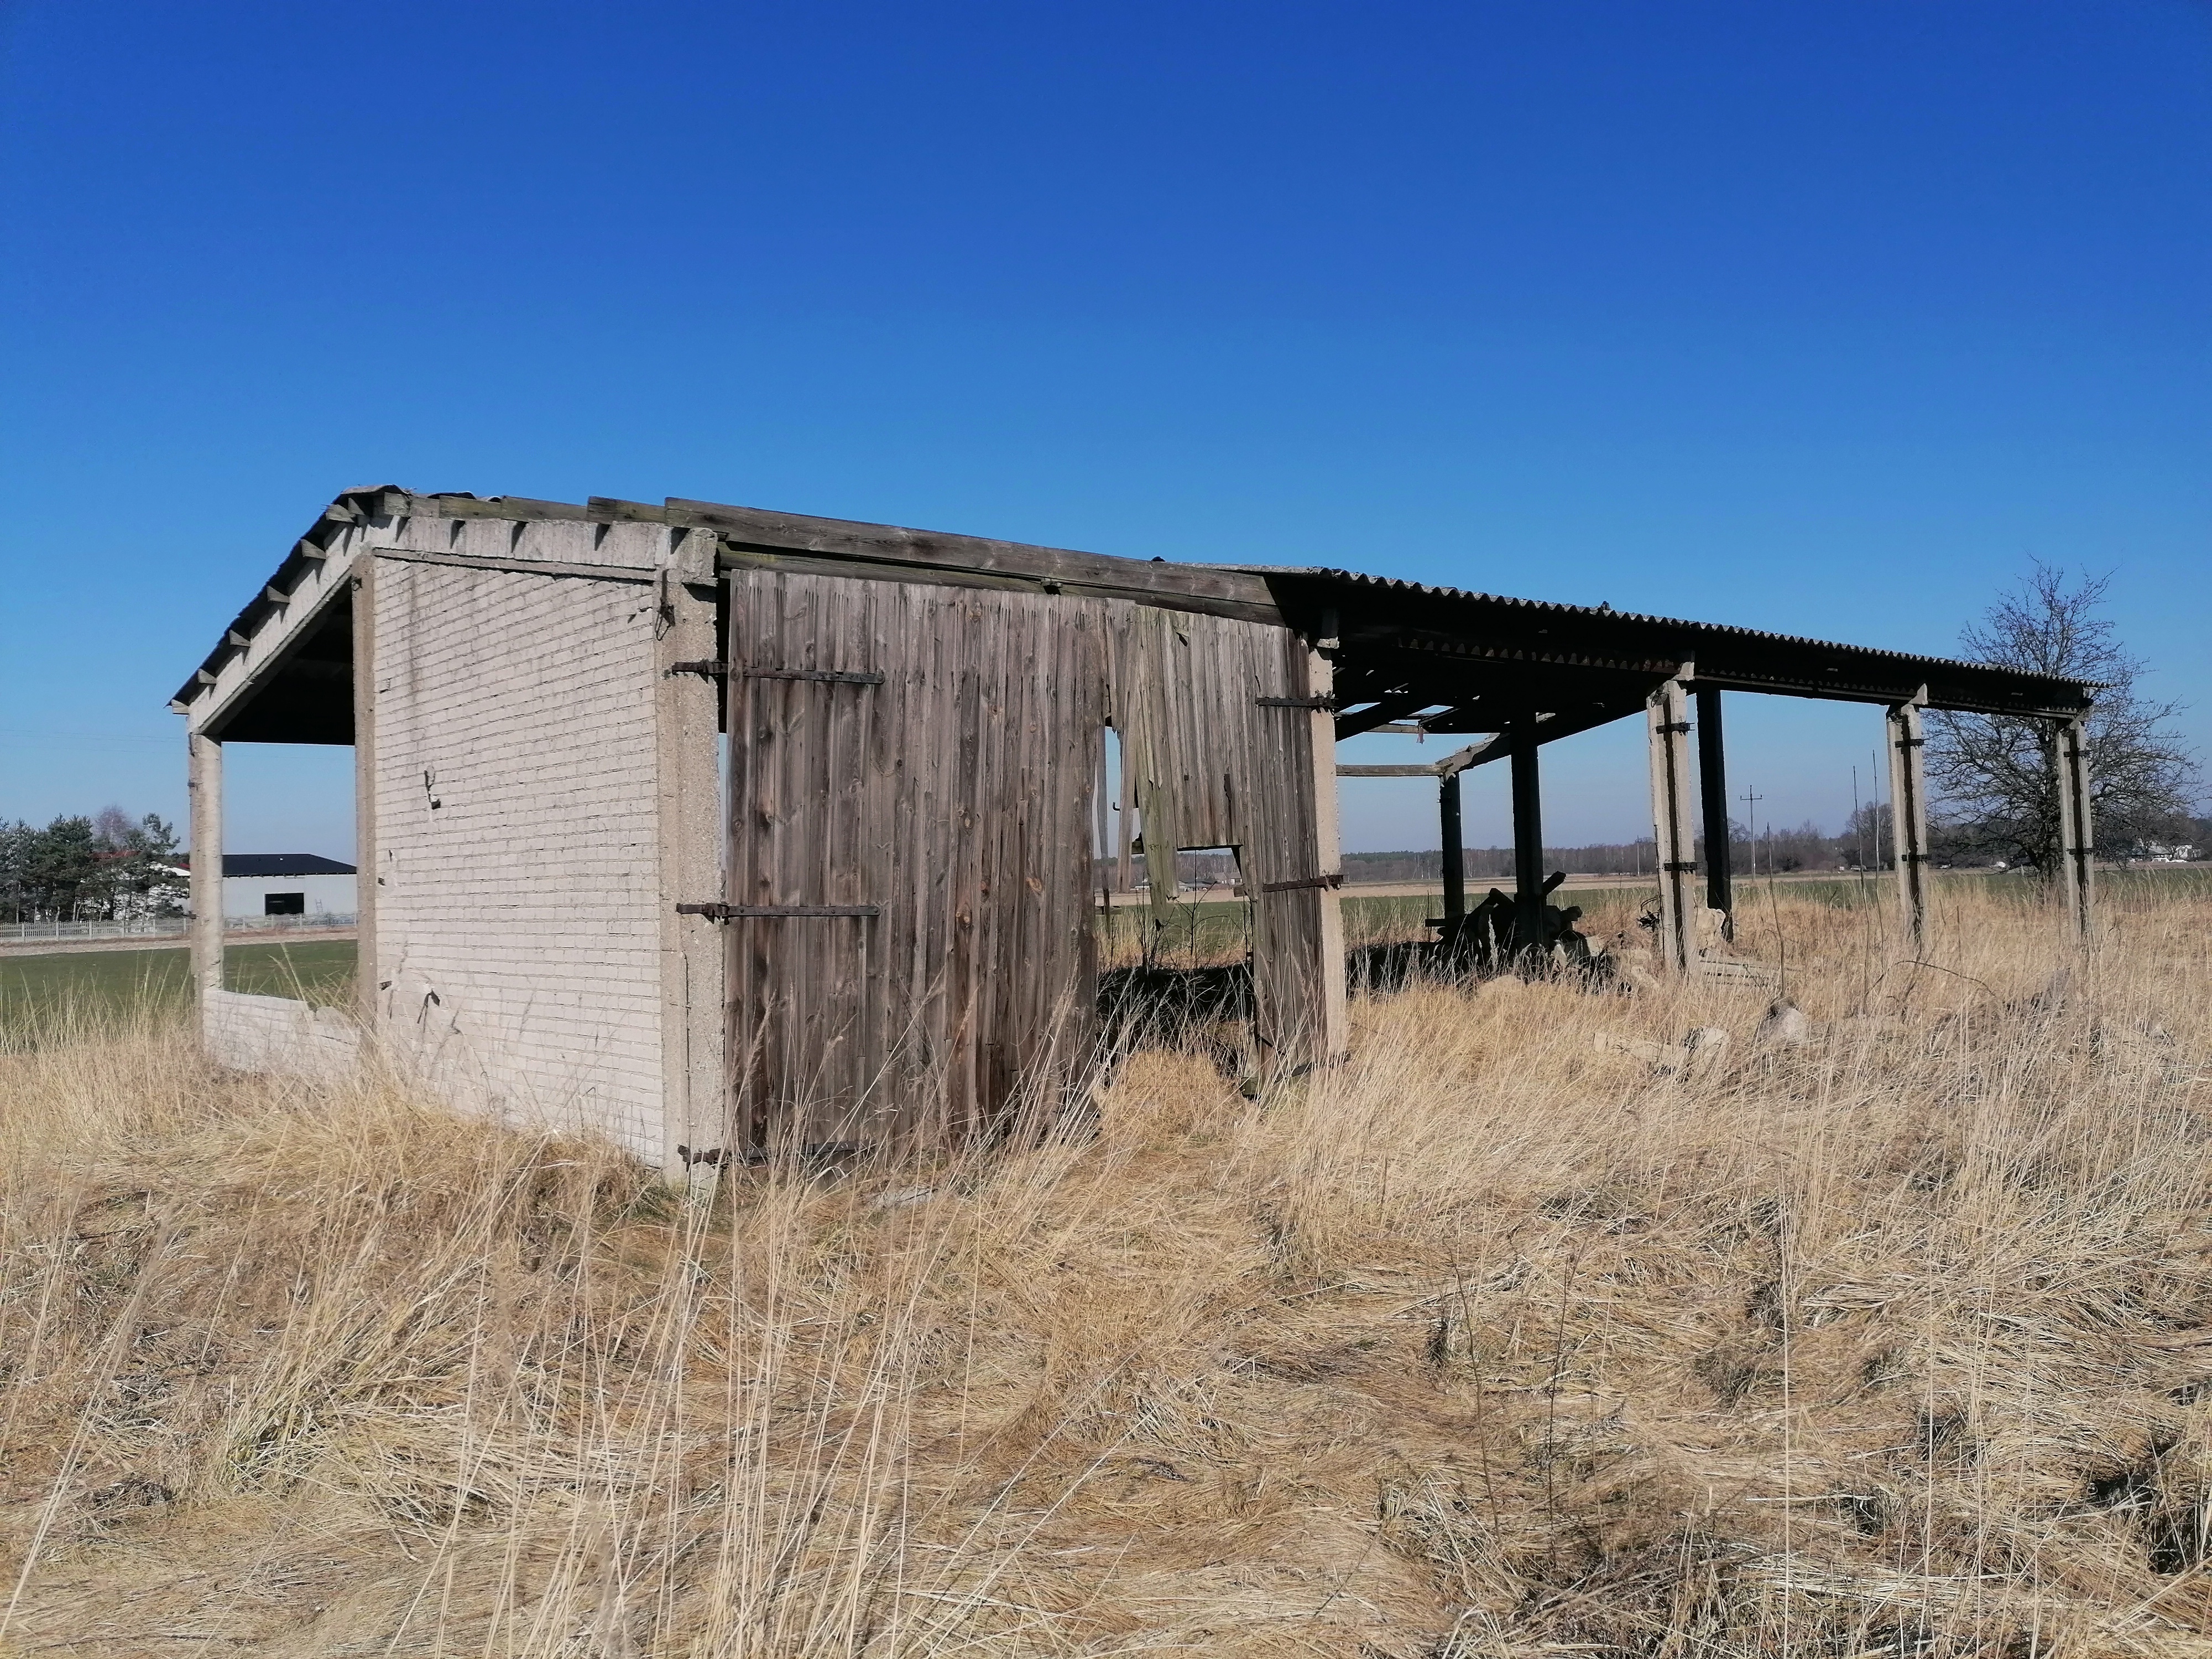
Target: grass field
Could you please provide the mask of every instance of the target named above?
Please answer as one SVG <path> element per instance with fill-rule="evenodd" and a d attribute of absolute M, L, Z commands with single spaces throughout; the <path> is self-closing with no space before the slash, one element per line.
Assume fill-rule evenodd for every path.
<path fill-rule="evenodd" d="M 2114 884 L 2106 936 L 2085 953 L 2014 889 L 1942 886 L 1933 953 L 1907 960 L 1886 905 L 1762 893 L 1741 929 L 1787 957 L 1809 1027 L 1796 1042 L 1761 1038 L 1764 1001 L 1711 981 L 1623 996 L 1508 981 L 1358 1000 L 1349 1063 L 1247 1097 L 1200 1048 L 1136 1055 L 1102 1085 L 1090 1113 L 1000 1147 L 823 1172 L 768 1166 L 686 1199 L 603 1143 L 453 1118 L 376 1073 L 339 1087 L 220 1073 L 168 1021 L 145 1017 L 0 1057 L 0 1655 L 497 1655 L 502 1659 L 781 1659 L 1169 1654 L 1402 1659 L 2212 1659 L 2212 904 L 2202 884 Z"/>
<path fill-rule="evenodd" d="M 190 1005 L 189 952 L 181 947 L 0 957 L 0 1040 L 19 1040 L 27 1032 L 125 1013 L 181 1016 Z M 226 982 L 231 990 L 302 999 L 319 1004 L 342 1004 L 350 995 L 357 949 L 351 939 L 229 945 L 225 953 Z"/>
<path fill-rule="evenodd" d="M 1116 908 L 1101 923 L 1102 959 L 1109 966 L 1127 965 L 1140 958 L 1144 939 L 1152 937 L 1157 959 L 1164 965 L 1183 968 L 1241 959 L 1249 948 L 1249 906 L 1244 900 L 1199 896 L 1178 904 L 1171 919 L 1155 933 L 1149 909 L 1139 904 Z M 1753 954 L 1763 914 L 1776 905 L 1816 904 L 1840 910 L 1884 911 L 1898 903 L 1893 875 L 1739 879 L 1734 884 L 1739 935 Z M 2183 900 L 2212 898 L 2212 868 L 2183 866 L 2099 872 L 2100 900 L 2108 909 L 2128 913 Z M 1342 902 L 1349 946 L 1428 936 L 1423 919 L 1441 913 L 1441 888 L 1432 894 L 1347 897 Z M 2030 877 L 1936 874 L 1930 897 L 1939 920 L 1948 907 L 1963 914 L 1996 906 L 2039 908 L 2045 902 L 2042 890 Z M 1618 884 L 1564 889 L 1564 901 L 1583 909 L 1581 930 L 1599 940 L 1634 927 L 1637 915 L 1656 894 L 1650 882 L 1623 876 Z M 1466 895 L 1472 908 L 1493 884 L 1473 881 Z"/>

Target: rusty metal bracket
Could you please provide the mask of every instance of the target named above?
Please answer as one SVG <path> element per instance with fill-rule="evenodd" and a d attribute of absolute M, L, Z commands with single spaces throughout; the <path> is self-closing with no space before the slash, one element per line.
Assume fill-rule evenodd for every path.
<path fill-rule="evenodd" d="M 739 667 L 722 659 L 700 659 L 675 662 L 665 672 L 668 674 L 690 673 L 710 678 L 738 677 L 746 678 L 878 685 L 884 684 L 884 676 L 878 672 L 811 670 L 785 670 Z"/>
<path fill-rule="evenodd" d="M 1261 884 L 1258 890 L 1262 893 L 1269 893 L 1313 889 L 1334 889 L 1341 886 L 1344 878 L 1341 872 L 1283 881 Z"/>
<path fill-rule="evenodd" d="M 873 905 L 830 906 L 785 906 L 737 905 L 717 903 L 678 903 L 675 908 L 678 914 L 702 915 L 718 921 L 738 919 L 834 918 L 874 918 L 879 915 L 879 907 Z"/>

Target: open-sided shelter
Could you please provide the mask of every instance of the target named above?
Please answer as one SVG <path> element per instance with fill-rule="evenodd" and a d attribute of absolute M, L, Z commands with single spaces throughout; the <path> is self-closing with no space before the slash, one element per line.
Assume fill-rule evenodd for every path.
<path fill-rule="evenodd" d="M 1339 775 L 1421 774 L 1438 780 L 1447 919 L 1463 913 L 1456 803 L 1461 774 L 1497 758 L 1511 763 L 1522 916 L 1541 910 L 1540 745 L 1609 720 L 1643 714 L 1649 731 L 1664 957 L 1696 972 L 1693 799 L 1718 827 L 1705 899 L 1729 908 L 1720 696 L 1746 690 L 1875 703 L 1888 710 L 1900 902 L 1916 935 L 1926 921 L 1921 711 L 1948 707 L 2048 720 L 2068 812 L 2068 916 L 2087 926 L 2091 862 L 2081 724 L 2092 687 L 1989 667 L 1699 623 L 1437 589 L 1325 568 L 1165 563 L 693 501 L 562 503 L 379 489 L 343 493 L 296 544 L 173 701 L 190 729 L 197 980 L 206 1042 L 239 1066 L 331 1070 L 372 1041 L 456 1105 L 592 1127 L 669 1166 L 768 1148 L 953 1139 L 998 1123 L 1024 1088 L 1049 1092 L 1080 1077 L 1093 1056 L 1099 856 L 1127 872 L 1134 832 L 1168 901 L 1176 848 L 1232 848 L 1249 911 L 1255 1040 L 1271 1069 L 1328 1064 L 1346 1044 L 1335 791 Z M 219 894 L 222 748 L 249 742 L 350 744 L 356 751 L 360 1006 L 349 1017 L 224 989 Z M 1334 743 L 1358 732 L 1412 727 L 1477 739 L 1433 767 L 1337 767 Z"/>

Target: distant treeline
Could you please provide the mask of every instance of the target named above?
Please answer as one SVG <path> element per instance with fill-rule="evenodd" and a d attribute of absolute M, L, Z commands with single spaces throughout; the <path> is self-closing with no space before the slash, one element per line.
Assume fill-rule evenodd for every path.
<path fill-rule="evenodd" d="M 151 813 L 134 821 L 119 808 L 112 806 L 92 817 L 64 815 L 41 828 L 24 822 L 0 821 L 0 923 L 122 919 L 183 912 L 188 890 L 175 869 L 176 838 L 173 827 Z"/>

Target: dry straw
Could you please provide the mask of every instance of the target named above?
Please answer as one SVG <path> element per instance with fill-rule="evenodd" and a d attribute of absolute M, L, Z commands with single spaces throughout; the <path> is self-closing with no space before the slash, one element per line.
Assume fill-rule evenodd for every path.
<path fill-rule="evenodd" d="M 1781 898 L 1746 914 L 1750 954 L 1786 930 L 1804 1042 L 1760 1041 L 1765 1004 L 1717 985 L 1620 999 L 1550 984 L 1423 989 L 1360 1001 L 1351 1065 L 1249 1099 L 1205 1042 L 1128 1060 L 1089 1124 L 1014 1149 L 842 1174 L 733 1173 L 712 1206 L 674 1197 L 604 1146 L 451 1120 L 386 1079 L 337 1090 L 221 1074 L 161 1025 L 49 1032 L 0 1059 L 0 1654 L 517 1656 L 1820 1654 L 2212 1654 L 2212 902 L 2137 896 L 2087 959 L 2065 953 L 2046 911 L 1947 889 L 1933 965 L 1896 963 L 1875 912 Z M 1700 1026 L 1729 1034 L 1680 1066 L 1649 1060 Z"/>

